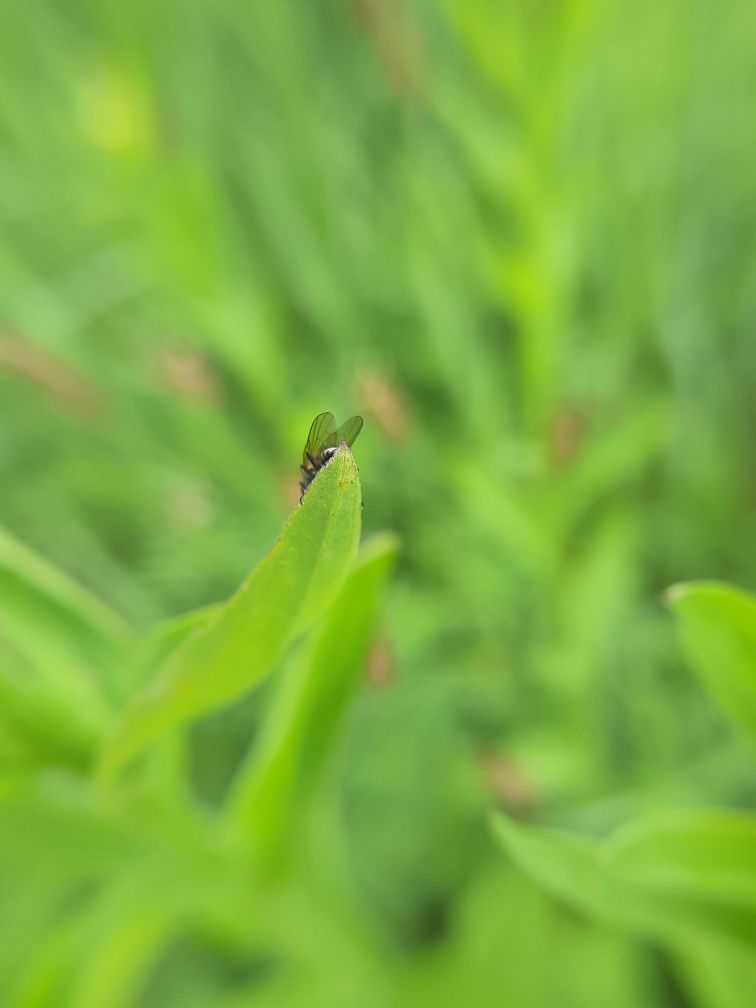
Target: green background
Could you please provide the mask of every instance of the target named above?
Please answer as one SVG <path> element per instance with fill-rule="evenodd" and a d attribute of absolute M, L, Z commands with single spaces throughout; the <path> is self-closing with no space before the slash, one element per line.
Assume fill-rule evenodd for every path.
<path fill-rule="evenodd" d="M 742 950 L 699 935 L 691 946 L 555 899 L 497 847 L 489 812 L 596 837 L 661 808 L 754 806 L 753 746 L 738 734 L 689 672 L 662 592 L 673 582 L 715 577 L 752 590 L 756 582 L 756 129 L 756 11 L 748 0 L 515 2 L 397 0 L 34 2 L 0 9 L 0 518 L 9 538 L 0 540 L 0 704 L 49 689 L 54 698 L 33 744 L 0 736 L 0 797 L 19 785 L 64 792 L 89 765 L 85 727 L 72 727 L 61 763 L 50 740 L 78 701 L 63 684 L 83 650 L 102 667 L 101 643 L 81 629 L 73 658 L 53 610 L 24 580 L 39 562 L 62 570 L 106 605 L 96 619 L 146 632 L 158 621 L 227 597 L 270 546 L 297 498 L 297 468 L 310 420 L 321 410 L 366 417 L 355 451 L 363 490 L 362 533 L 397 532 L 400 550 L 361 677 L 313 790 L 312 825 L 295 834 L 289 882 L 243 909 L 244 927 L 162 929 L 159 898 L 126 926 L 119 914 L 119 857 L 94 835 L 91 856 L 109 861 L 109 884 L 57 871 L 64 826 L 9 818 L 0 850 L 0 996 L 14 1006 L 439 1006 L 739 1008 L 750 1004 Z M 186 734 L 190 802 L 212 816 L 270 706 L 266 688 L 195 723 Z M 104 986 L 74 979 L 96 934 Z M 21 847 L 35 837 L 27 887 L 15 887 L 14 830 Z M 119 988 L 119 970 L 137 945 L 144 951 L 134 984 Z M 177 812 L 172 843 L 191 845 Z"/>

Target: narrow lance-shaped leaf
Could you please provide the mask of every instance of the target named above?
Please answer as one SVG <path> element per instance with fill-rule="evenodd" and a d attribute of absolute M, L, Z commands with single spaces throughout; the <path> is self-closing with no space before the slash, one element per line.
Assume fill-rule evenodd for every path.
<path fill-rule="evenodd" d="M 126 648 L 132 641 L 132 630 L 100 600 L 0 527 L 0 634 L 34 671 L 35 681 L 40 687 L 49 686 L 56 695 L 64 690 L 87 723 L 103 714 L 108 702 L 114 705 L 123 694 L 122 669 Z"/>
<path fill-rule="evenodd" d="M 691 582 L 673 586 L 667 593 L 667 601 L 677 618 L 683 646 L 691 666 L 714 698 L 734 721 L 752 735 L 756 735 L 756 598 L 725 583 L 709 582 Z"/>
<path fill-rule="evenodd" d="M 669 894 L 693 892 L 751 907 L 756 913 L 756 816 L 734 811 L 698 809 L 694 810 L 671 810 L 648 815 L 617 830 L 603 846 L 603 860 L 616 876 L 634 884 L 662 889 Z"/>
<path fill-rule="evenodd" d="M 247 837 L 256 865 L 266 871 L 283 860 L 287 834 L 297 811 L 303 807 L 307 787 L 314 780 L 355 683 L 355 677 L 364 662 L 376 611 L 396 550 L 396 539 L 384 534 L 367 543 L 323 623 L 292 659 L 275 700 L 260 742 L 240 772 L 231 803 L 231 812 Z"/>
<path fill-rule="evenodd" d="M 104 645 L 120 645 L 130 642 L 132 635 L 131 630 L 123 620 L 100 600 L 18 540 L 6 529 L 0 527 L 0 571 L 3 577 L 13 575 L 24 582 L 38 597 L 56 605 L 61 613 L 65 613 L 78 637 L 83 636 L 96 638 Z"/>
<path fill-rule="evenodd" d="M 39 683 L 26 666 L 9 667 L 4 655 L 0 660 L 0 766 L 4 769 L 27 769 L 49 765 L 65 766 L 81 770 L 92 765 L 95 760 L 103 729 L 99 707 L 81 704 L 79 696 L 66 689 L 66 684 Z"/>
<path fill-rule="evenodd" d="M 619 830 L 605 842 L 535 826 L 518 824 L 500 815 L 494 818 L 495 833 L 514 861 L 549 892 L 598 919 L 632 931 L 673 941 L 676 945 L 704 940 L 752 953 L 756 947 L 756 890 L 753 867 L 756 850 L 756 821 L 753 816 L 735 813 L 696 811 L 654 814 Z"/>
<path fill-rule="evenodd" d="M 306 630 L 326 609 L 337 594 L 357 553 L 361 519 L 361 492 L 356 465 L 349 449 L 341 449 L 316 479 L 301 504 L 288 519 L 277 542 L 230 600 L 216 609 L 170 652 L 157 670 L 152 683 L 136 696 L 117 724 L 104 754 L 101 777 L 107 778 L 147 744 L 171 728 L 236 699 L 262 679 L 287 646 L 299 634 Z"/>

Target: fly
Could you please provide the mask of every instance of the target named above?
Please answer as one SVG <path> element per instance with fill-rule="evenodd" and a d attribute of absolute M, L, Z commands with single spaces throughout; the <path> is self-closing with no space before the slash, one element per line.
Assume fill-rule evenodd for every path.
<path fill-rule="evenodd" d="M 316 475 L 330 460 L 344 441 L 351 448 L 362 428 L 364 419 L 360 416 L 353 416 L 337 428 L 333 414 L 329 412 L 324 412 L 315 417 L 312 423 L 304 450 L 301 467 L 300 502 Z"/>

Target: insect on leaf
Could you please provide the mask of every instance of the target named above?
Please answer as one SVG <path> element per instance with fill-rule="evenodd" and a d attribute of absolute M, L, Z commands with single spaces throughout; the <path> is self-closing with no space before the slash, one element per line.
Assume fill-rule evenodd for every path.
<path fill-rule="evenodd" d="M 275 545 L 256 567 L 230 600 L 214 609 L 162 661 L 118 721 L 103 755 L 102 775 L 105 780 L 146 745 L 172 728 L 236 699 L 262 679 L 292 639 L 310 627 L 330 605 L 338 593 L 356 556 L 361 524 L 361 493 L 357 471 L 352 455 L 347 449 L 337 453 L 303 504 L 292 513 Z"/>

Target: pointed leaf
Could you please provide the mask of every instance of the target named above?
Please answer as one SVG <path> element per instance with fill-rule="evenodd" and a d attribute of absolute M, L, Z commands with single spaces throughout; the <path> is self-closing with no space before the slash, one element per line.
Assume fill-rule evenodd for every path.
<path fill-rule="evenodd" d="M 688 813 L 687 838 L 680 833 L 686 817 L 680 812 L 677 834 L 670 832 L 669 820 L 651 818 L 639 825 L 625 828 L 603 843 L 555 830 L 517 823 L 498 815 L 493 822 L 496 834 L 515 862 L 552 894 L 604 922 L 681 944 L 702 940 L 718 941 L 730 948 L 756 950 L 756 902 L 753 898 L 753 874 L 743 867 L 744 845 L 751 853 L 754 830 L 753 817 L 732 815 L 732 837 L 723 841 L 723 822 L 710 813 Z M 728 850 L 738 852 L 743 894 L 732 888 L 733 874 L 721 864 L 722 854 Z M 709 842 L 719 848 L 707 870 L 701 853 Z M 684 867 L 674 865 L 675 856 L 680 856 Z M 703 821 L 711 815 L 707 827 L 702 830 Z"/>
<path fill-rule="evenodd" d="M 756 735 L 756 598 L 725 583 L 709 582 L 691 582 L 674 586 L 667 591 L 667 601 L 677 618 L 683 646 L 692 668 L 721 707 L 735 722 L 752 735 Z"/>
<path fill-rule="evenodd" d="M 262 679 L 289 643 L 307 629 L 325 610 L 337 594 L 356 555 L 361 524 L 361 491 L 356 467 L 349 449 L 341 449 L 315 480 L 300 506 L 292 513 L 275 545 L 253 570 L 234 596 L 191 632 L 159 667 L 152 683 L 137 696 L 121 718 L 106 749 L 102 769 L 103 777 L 110 775 L 155 738 L 171 728 L 236 699 Z"/>

